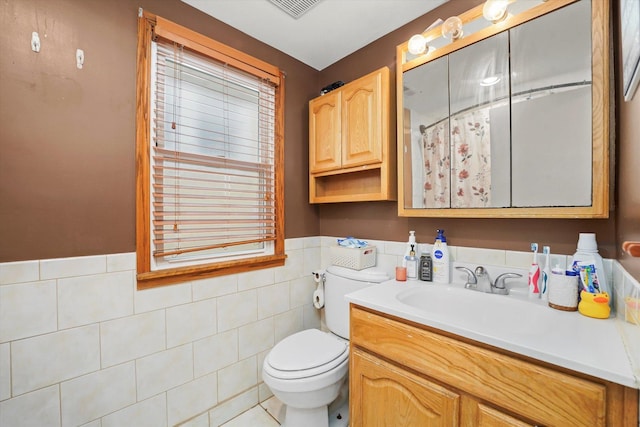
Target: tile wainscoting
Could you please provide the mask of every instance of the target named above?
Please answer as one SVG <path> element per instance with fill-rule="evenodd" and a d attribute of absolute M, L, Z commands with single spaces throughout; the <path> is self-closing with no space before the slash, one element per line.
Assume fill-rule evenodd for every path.
<path fill-rule="evenodd" d="M 309 237 L 286 240 L 287 261 L 283 267 L 204 280 L 142 291 L 135 290 L 135 253 L 17 262 L 0 264 L 0 426 L 76 426 L 107 427 L 129 425 L 157 427 L 162 426 L 218 426 L 270 397 L 271 393 L 261 380 L 261 366 L 266 353 L 281 339 L 302 329 L 321 326 L 320 314 L 311 304 L 315 285 L 310 272 L 329 265 L 329 247 L 335 243 L 335 237 Z M 455 261 L 529 268 L 531 253 L 458 247 L 451 246 L 451 258 Z M 606 267 L 615 285 L 616 301 L 623 301 L 624 296 L 640 296 L 640 285 L 616 261 L 606 260 Z M 377 266 L 392 275 L 405 250 L 405 242 L 369 241 L 377 247 Z M 640 373 L 640 326 L 624 322 L 624 311 L 620 305 L 616 311 L 636 372 Z M 420 244 L 417 253 L 430 251 L 430 245 Z M 566 261 L 567 255 L 555 255 L 559 261 Z"/>

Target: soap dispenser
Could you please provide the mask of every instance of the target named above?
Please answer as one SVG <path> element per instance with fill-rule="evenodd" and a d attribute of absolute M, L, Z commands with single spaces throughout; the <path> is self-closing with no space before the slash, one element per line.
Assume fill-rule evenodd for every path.
<path fill-rule="evenodd" d="M 415 231 L 410 231 L 409 234 L 409 240 L 408 240 L 406 249 L 402 259 L 402 265 L 403 267 L 407 267 L 406 261 L 409 256 L 413 246 L 413 248 L 414 252 L 417 247 L 416 239 L 415 235 Z"/>
<path fill-rule="evenodd" d="M 407 279 L 412 280 L 418 280 L 418 260 L 415 254 L 415 246 L 411 245 L 410 255 L 406 257 L 406 261 Z"/>

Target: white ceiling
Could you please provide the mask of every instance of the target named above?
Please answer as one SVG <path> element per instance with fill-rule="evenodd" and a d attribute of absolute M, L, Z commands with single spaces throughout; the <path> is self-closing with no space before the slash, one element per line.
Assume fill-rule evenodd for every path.
<path fill-rule="evenodd" d="M 295 19 L 268 0 L 181 0 L 186 3 L 235 28 L 287 54 L 316 69 L 321 70 L 365 46 L 370 43 L 446 2 L 448 0 L 321 0 L 300 18 Z"/>

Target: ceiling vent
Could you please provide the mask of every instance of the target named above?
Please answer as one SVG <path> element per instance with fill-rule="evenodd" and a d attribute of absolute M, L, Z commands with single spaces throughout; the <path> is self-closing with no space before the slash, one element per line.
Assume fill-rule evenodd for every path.
<path fill-rule="evenodd" d="M 291 16 L 296 19 L 300 17 L 309 10 L 316 4 L 321 0 L 268 0 L 272 3 L 277 6 L 281 9 L 286 12 Z"/>

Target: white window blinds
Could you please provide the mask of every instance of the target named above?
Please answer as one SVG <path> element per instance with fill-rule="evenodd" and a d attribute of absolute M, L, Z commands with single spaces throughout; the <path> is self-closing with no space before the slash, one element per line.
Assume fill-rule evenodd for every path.
<path fill-rule="evenodd" d="M 275 237 L 275 182 L 274 178 L 275 114 L 275 89 L 271 83 L 159 38 L 153 45 L 152 86 L 151 155 L 151 232 L 153 237 L 151 254 L 157 268 L 169 263 L 217 258 L 235 259 L 262 254 L 272 254 Z"/>

